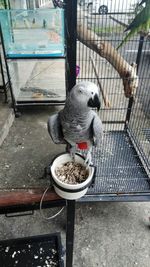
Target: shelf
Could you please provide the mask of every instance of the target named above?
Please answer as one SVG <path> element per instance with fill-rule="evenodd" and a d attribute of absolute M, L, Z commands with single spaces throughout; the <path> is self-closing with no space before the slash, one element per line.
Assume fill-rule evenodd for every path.
<path fill-rule="evenodd" d="M 8 62 L 9 70 L 11 78 L 12 88 L 15 100 L 18 104 L 29 103 L 38 102 L 36 103 L 52 102 L 57 103 L 55 102 L 61 103 L 65 101 L 66 95 L 65 72 L 65 59 L 31 59 L 23 59 L 19 60 L 9 60 Z"/>

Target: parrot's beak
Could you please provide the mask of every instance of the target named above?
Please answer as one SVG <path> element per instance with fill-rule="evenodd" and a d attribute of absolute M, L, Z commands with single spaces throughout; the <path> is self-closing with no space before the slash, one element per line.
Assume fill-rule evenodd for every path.
<path fill-rule="evenodd" d="M 94 98 L 90 98 L 88 102 L 88 106 L 93 108 L 97 108 L 99 112 L 99 110 L 101 105 L 100 102 L 99 97 L 96 93 L 94 96 Z"/>

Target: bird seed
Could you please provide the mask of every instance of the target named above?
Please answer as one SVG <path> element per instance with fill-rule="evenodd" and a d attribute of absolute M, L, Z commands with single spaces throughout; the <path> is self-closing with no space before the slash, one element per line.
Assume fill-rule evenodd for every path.
<path fill-rule="evenodd" d="M 55 172 L 57 176 L 58 179 L 63 182 L 69 184 L 79 184 L 85 181 L 87 178 L 89 174 L 89 172 L 86 167 L 79 163 L 75 162 L 68 162 L 63 164 L 55 170 Z"/>

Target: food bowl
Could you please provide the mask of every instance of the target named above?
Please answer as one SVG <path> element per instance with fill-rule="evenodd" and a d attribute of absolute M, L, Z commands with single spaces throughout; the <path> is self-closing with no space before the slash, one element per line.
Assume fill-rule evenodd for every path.
<path fill-rule="evenodd" d="M 50 167 L 53 185 L 55 190 L 58 195 L 65 199 L 72 200 L 78 199 L 85 195 L 87 191 L 89 186 L 91 185 L 95 171 L 95 167 L 93 166 L 89 166 L 88 169 L 88 176 L 85 181 L 82 182 L 77 184 L 68 184 L 62 181 L 57 177 L 56 173 L 56 169 L 65 163 L 72 161 L 72 159 L 69 153 L 65 153 L 58 155 L 52 162 Z M 79 163 L 83 165 L 84 165 L 85 158 L 81 155 L 79 154 L 75 154 L 75 162 Z"/>

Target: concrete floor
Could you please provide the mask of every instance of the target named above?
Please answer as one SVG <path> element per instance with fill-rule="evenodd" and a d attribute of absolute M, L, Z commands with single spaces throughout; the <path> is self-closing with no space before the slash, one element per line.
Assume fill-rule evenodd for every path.
<path fill-rule="evenodd" d="M 150 212 L 149 203 L 99 203 L 83 204 L 77 203 L 76 216 L 75 236 L 74 257 L 74 267 L 105 267 L 150 267 L 150 220 L 149 222 Z M 43 168 L 48 164 L 53 156 L 64 150 L 63 146 L 54 145 L 51 141 L 47 132 L 46 125 L 47 119 L 50 113 L 59 111 L 56 107 L 43 108 L 27 110 L 23 112 L 21 117 L 16 119 L 8 135 L 0 149 L 0 187 L 9 188 L 35 186 L 37 187 L 42 185 L 46 187 L 49 185 L 49 181 L 39 179 L 43 172 Z M 0 239 L 6 239 L 43 234 L 57 232 L 61 232 L 63 244 L 65 245 L 65 219 L 66 213 L 65 209 L 57 218 L 50 221 L 43 220 L 39 211 L 36 211 L 33 216 L 29 216 L 14 218 L 7 218 L 1 214 L 0 225 Z M 44 210 L 45 214 L 49 216 L 58 211 L 58 208 L 48 210 Z"/>
<path fill-rule="evenodd" d="M 113 267 L 111 266 L 120 267 L 132 267 L 136 266 L 141 267 L 149 267 L 150 257 L 150 231 L 148 219 L 149 215 L 149 203 L 94 203 L 92 204 L 77 204 L 76 215 L 75 237 L 74 254 L 74 267 L 80 267 L 84 266 L 89 267 Z M 42 219 L 40 214 L 37 210 L 33 216 L 20 217 L 16 218 L 6 218 L 1 215 L 0 226 L 0 239 L 4 239 L 13 238 L 36 235 L 50 233 L 61 232 L 63 244 L 65 245 L 65 232 L 64 228 L 65 222 L 65 211 L 59 216 L 51 221 L 46 221 Z M 59 210 L 55 208 L 44 212 L 48 216 Z"/>
<path fill-rule="evenodd" d="M 7 136 L 9 132 L 9 128 L 10 128 L 14 120 L 14 113 L 12 109 L 8 107 L 8 104 L 4 103 L 5 99 L 3 93 L 0 93 L 0 147 L 1 145 Z"/>

